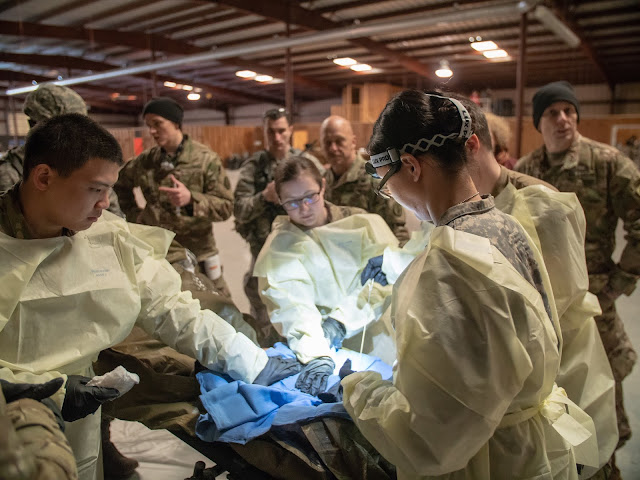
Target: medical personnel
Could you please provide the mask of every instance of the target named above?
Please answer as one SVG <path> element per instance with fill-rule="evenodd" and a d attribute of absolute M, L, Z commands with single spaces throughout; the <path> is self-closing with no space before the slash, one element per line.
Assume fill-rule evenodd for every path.
<path fill-rule="evenodd" d="M 357 207 L 336 206 L 324 200 L 325 181 L 312 161 L 300 156 L 293 156 L 281 162 L 275 172 L 275 188 L 280 204 L 288 215 L 275 217 L 272 230 L 257 258 L 254 274 L 258 278 L 259 290 L 272 322 L 304 365 L 295 387 L 315 396 L 324 390 L 328 376 L 334 372 L 333 348 L 341 348 L 343 341 L 354 350 L 360 347 L 363 334 L 367 340 L 367 354 L 377 345 L 380 350 L 389 350 L 377 342 L 383 342 L 375 328 L 367 329 L 380 314 L 375 309 L 390 292 L 391 288 L 371 283 L 363 287 L 360 283 L 360 275 L 370 256 L 379 256 L 388 245 L 398 245 L 394 234 L 379 215 L 369 214 Z"/>
<path fill-rule="evenodd" d="M 371 172 L 383 178 L 379 190 L 415 212 L 420 219 L 435 223 L 427 248 L 410 265 L 395 284 L 391 310 L 398 353 L 392 382 L 370 372 L 356 372 L 342 380 L 345 407 L 366 437 L 398 470 L 398 478 L 498 479 L 505 478 L 578 478 L 573 444 L 593 449 L 594 434 L 566 413 L 566 408 L 588 426 L 590 419 L 553 384 L 560 364 L 561 334 L 547 272 L 525 231 L 513 218 L 497 210 L 492 196 L 481 196 L 470 175 L 467 164 L 466 145 L 477 141 L 469 113 L 460 102 L 436 92 L 405 91 L 392 98 L 378 118 L 369 144 Z M 570 425 L 561 435 L 560 425 Z"/>
<path fill-rule="evenodd" d="M 23 180 L 0 196 L 0 283 L 3 287 L 0 299 L 0 378 L 16 383 L 43 383 L 62 376 L 66 384 L 54 396 L 67 423 L 65 433 L 74 451 L 80 479 L 102 478 L 97 460 L 100 447 L 100 414 L 94 415 L 102 403 L 118 395 L 116 389 L 86 386 L 87 380 L 93 375 L 91 364 L 100 351 L 124 340 L 136 323 L 150 334 L 174 348 L 199 360 L 203 365 L 242 381 L 266 384 L 295 372 L 296 366 L 277 357 L 275 362 L 267 358 L 266 353 L 211 311 L 202 309 L 190 293 L 180 291 L 180 277 L 164 257 L 174 234 L 159 228 L 128 223 L 104 210 L 109 206 L 108 193 L 117 179 L 122 160 L 121 148 L 113 136 L 88 117 L 78 114 L 64 114 L 38 124 L 27 137 Z"/>

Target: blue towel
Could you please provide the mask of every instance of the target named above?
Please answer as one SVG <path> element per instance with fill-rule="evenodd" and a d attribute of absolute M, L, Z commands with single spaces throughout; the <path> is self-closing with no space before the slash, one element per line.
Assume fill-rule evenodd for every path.
<path fill-rule="evenodd" d="M 207 412 L 199 417 L 196 426 L 196 435 L 201 439 L 207 441 L 218 441 L 244 444 L 270 430 L 272 426 L 281 426 L 308 421 L 321 416 L 334 416 L 350 418 L 341 403 L 323 403 L 320 399 L 295 389 L 297 375 L 286 378 L 268 387 L 233 380 L 229 377 L 206 370 L 196 375 L 201 387 L 202 394 L 200 398 Z M 352 367 L 354 371 L 371 370 L 381 373 L 383 378 L 390 378 L 392 374 L 391 367 L 376 357 L 342 349 L 335 353 L 336 369 L 328 381 L 328 388 L 340 380 L 337 372 L 347 359 L 352 359 Z M 278 343 L 267 351 L 268 356 L 281 355 L 287 357 L 295 357 L 294 353 L 283 344 Z"/>

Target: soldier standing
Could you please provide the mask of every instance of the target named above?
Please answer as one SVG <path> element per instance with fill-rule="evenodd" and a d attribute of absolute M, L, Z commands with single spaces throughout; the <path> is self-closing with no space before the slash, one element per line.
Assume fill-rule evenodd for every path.
<path fill-rule="evenodd" d="M 228 219 L 232 215 L 233 201 L 231 185 L 218 154 L 206 146 L 193 140 L 181 130 L 183 115 L 183 108 L 171 98 L 157 97 L 148 102 L 143 109 L 144 120 L 157 145 L 145 151 L 127 163 L 120 173 L 119 179 L 114 188 L 118 194 L 122 208 L 128 221 L 162 227 L 176 233 L 175 241 L 195 253 L 199 268 L 209 276 L 221 294 L 230 297 L 230 292 L 222 274 L 219 253 L 213 234 L 212 223 Z M 146 201 L 144 208 L 138 207 L 133 192 L 134 187 L 139 187 Z"/>
<path fill-rule="evenodd" d="M 325 199 L 333 204 L 359 207 L 371 213 L 379 214 L 389 226 L 402 245 L 409 239 L 409 234 L 405 226 L 405 215 L 401 205 L 392 199 L 385 199 L 375 194 L 374 187 L 380 182 L 367 174 L 365 170 L 366 161 L 356 150 L 356 139 L 349 121 L 339 116 L 329 116 L 322 124 L 320 133 L 321 145 L 327 160 L 332 167 L 325 171 L 326 189 Z"/>
<path fill-rule="evenodd" d="M 581 136 L 577 130 L 580 106 L 572 86 L 567 82 L 561 81 L 548 84 L 539 89 L 533 97 L 533 119 L 535 127 L 542 133 L 544 145 L 518 161 L 514 170 L 542 179 L 564 192 L 575 192 L 584 210 L 586 218 L 586 238 L 585 249 L 589 280 L 589 290 L 598 297 L 603 315 L 596 317 L 598 329 L 610 362 L 616 383 L 616 404 L 619 434 L 618 449 L 630 438 L 631 432 L 623 404 L 622 381 L 631 371 L 637 356 L 625 331 L 623 322 L 616 313 L 615 300 L 622 294 L 631 295 L 640 276 L 640 172 L 631 160 L 612 147 Z M 624 222 L 627 244 L 618 263 L 611 258 L 615 245 L 615 232 L 619 218 Z"/>
<path fill-rule="evenodd" d="M 27 96 L 24 103 L 23 111 L 28 118 L 29 125 L 32 129 L 38 122 L 42 122 L 54 116 L 66 113 L 78 113 L 87 116 L 87 107 L 81 96 L 68 87 L 52 84 L 43 84 Z M 0 160 L 0 192 L 7 190 L 22 179 L 24 159 L 24 145 L 9 150 Z M 107 209 L 116 215 L 124 216 L 121 212 L 116 194 L 111 190 L 109 194 L 110 205 Z"/>
<path fill-rule="evenodd" d="M 286 215 L 286 211 L 280 206 L 274 183 L 274 172 L 278 163 L 292 155 L 302 155 L 312 160 L 322 173 L 324 169 L 315 157 L 291 146 L 290 142 L 293 130 L 288 113 L 283 107 L 266 111 L 263 118 L 264 136 L 267 148 L 255 153 L 243 163 L 234 195 L 235 199 L 234 210 L 236 231 L 249 243 L 252 256 L 252 261 L 249 269 L 244 278 L 244 289 L 251 305 L 251 314 L 255 321 L 253 326 L 257 333 L 258 341 L 261 346 L 269 346 L 283 339 L 272 326 L 266 309 L 259 296 L 257 278 L 252 275 L 256 259 L 270 232 L 273 220 L 279 215 Z"/>

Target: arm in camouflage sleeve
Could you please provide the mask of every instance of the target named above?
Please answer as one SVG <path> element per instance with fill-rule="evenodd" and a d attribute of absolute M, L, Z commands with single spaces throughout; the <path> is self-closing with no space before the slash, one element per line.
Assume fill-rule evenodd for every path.
<path fill-rule="evenodd" d="M 118 180 L 113 189 L 117 196 L 121 211 L 123 212 L 127 220 L 134 223 L 136 221 L 141 210 L 137 205 L 133 192 L 136 167 L 137 166 L 139 157 L 136 157 L 127 162 L 127 164 L 120 170 Z"/>
<path fill-rule="evenodd" d="M 22 174 L 22 159 L 14 152 L 15 148 L 6 153 L 4 157 L 0 161 L 0 192 L 8 190 L 16 183 L 21 180 Z"/>
<path fill-rule="evenodd" d="M 214 152 L 208 152 L 204 161 L 204 171 L 203 192 L 191 191 L 193 207 L 193 215 L 210 218 L 213 222 L 226 220 L 231 216 L 233 208 L 233 195 L 230 182 L 218 154 Z"/>
<path fill-rule="evenodd" d="M 259 157 L 250 157 L 243 165 L 240 172 L 240 176 L 234 194 L 234 214 L 237 222 L 242 223 L 247 223 L 261 216 L 265 211 L 269 203 L 263 197 L 261 191 L 256 191 L 256 180 L 259 161 Z"/>
<path fill-rule="evenodd" d="M 621 154 L 617 154 L 612 163 L 613 172 L 610 190 L 615 215 L 623 220 L 627 244 L 623 251 L 616 270 L 609 279 L 609 289 L 616 295 L 624 294 L 628 295 L 632 293 L 640 276 L 640 172 L 633 162 Z"/>

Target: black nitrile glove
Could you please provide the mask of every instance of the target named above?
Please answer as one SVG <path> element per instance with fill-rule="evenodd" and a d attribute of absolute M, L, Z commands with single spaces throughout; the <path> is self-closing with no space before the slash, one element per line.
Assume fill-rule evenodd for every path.
<path fill-rule="evenodd" d="M 315 396 L 326 389 L 327 379 L 332 374 L 335 367 L 334 361 L 329 357 L 320 357 L 312 360 L 304 366 L 296 382 L 295 387 L 304 393 L 307 393 Z"/>
<path fill-rule="evenodd" d="M 65 421 L 72 422 L 85 417 L 95 412 L 103 402 L 114 399 L 119 396 L 118 390 L 114 388 L 110 388 L 95 386 L 85 386 L 91 379 L 88 377 L 77 375 L 69 375 L 66 385 L 66 392 L 62 409 L 62 415 Z"/>
<path fill-rule="evenodd" d="M 2 391 L 7 403 L 9 403 L 20 399 L 27 398 L 33 399 L 39 401 L 49 397 L 59 390 L 62 386 L 64 382 L 64 378 L 55 378 L 45 383 L 39 384 L 17 383 L 12 383 L 5 380 L 0 380 L 0 386 L 2 387 Z"/>
<path fill-rule="evenodd" d="M 369 279 L 373 278 L 375 282 L 379 283 L 380 285 L 385 286 L 389 283 L 387 281 L 386 274 L 382 270 L 383 259 L 383 255 L 378 256 L 370 258 L 367 264 L 361 274 L 361 284 L 364 285 Z"/>
<path fill-rule="evenodd" d="M 346 329 L 344 324 L 330 317 L 329 317 L 322 322 L 322 328 L 325 338 L 329 341 L 329 346 L 333 348 L 340 349 L 346 334 Z"/>
<path fill-rule="evenodd" d="M 318 397 L 324 403 L 332 403 L 341 402 L 343 397 L 343 389 L 341 384 L 341 380 L 354 372 L 351 368 L 351 360 L 348 358 L 340 369 L 339 374 L 340 380 L 333 385 L 330 389 L 325 392 L 319 394 Z"/>
<path fill-rule="evenodd" d="M 302 366 L 296 358 L 287 358 L 280 356 L 270 356 L 267 363 L 263 369 L 258 375 L 252 384 L 267 386 L 277 382 L 289 376 L 294 375 L 300 372 L 302 368 Z"/>

